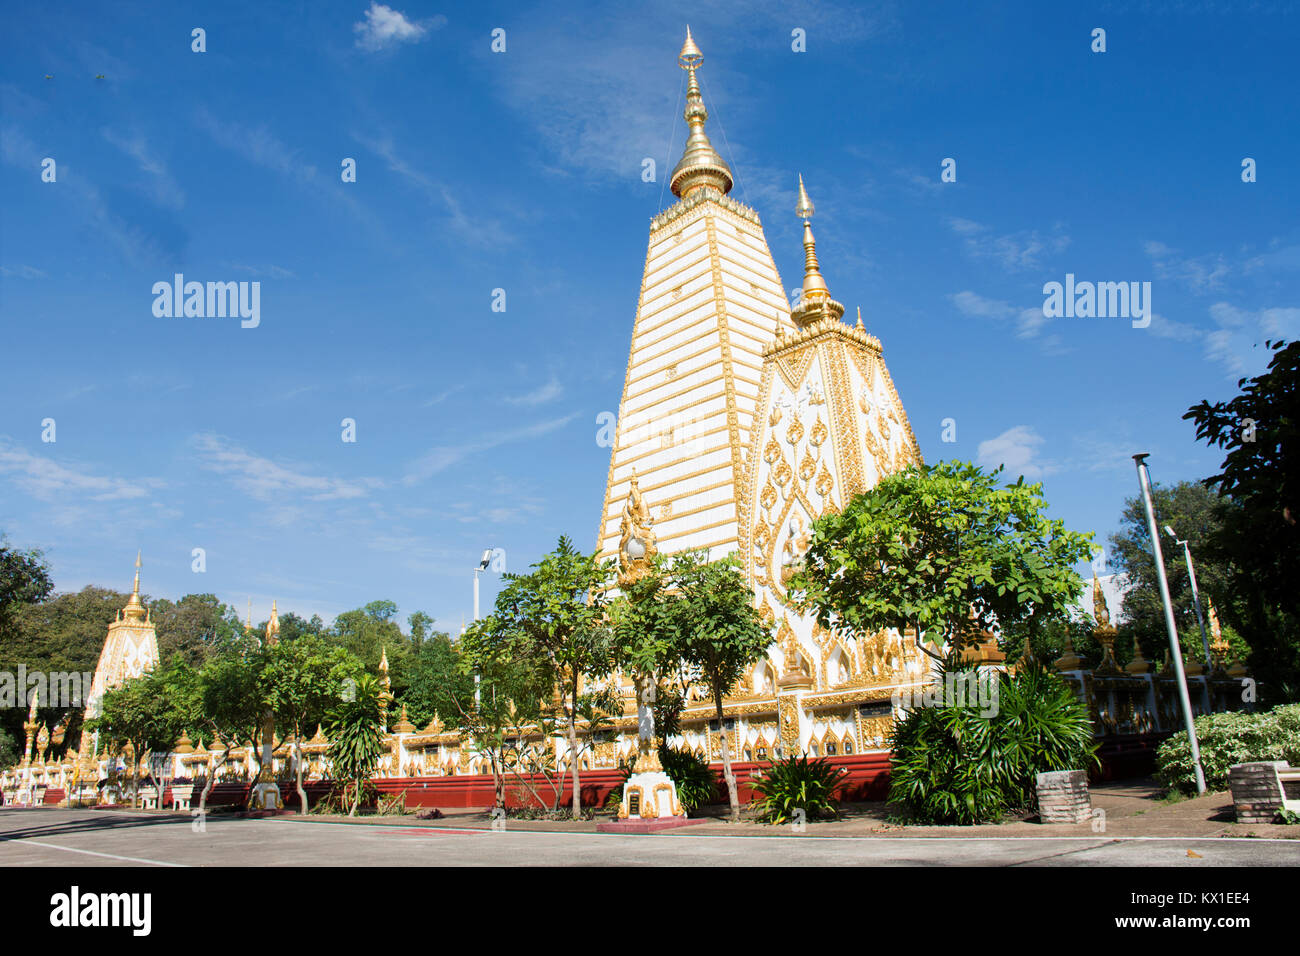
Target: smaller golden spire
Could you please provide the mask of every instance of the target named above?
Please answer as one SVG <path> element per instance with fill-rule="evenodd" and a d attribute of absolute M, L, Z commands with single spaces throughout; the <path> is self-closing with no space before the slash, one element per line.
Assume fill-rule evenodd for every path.
<path fill-rule="evenodd" d="M 251 620 L 251 595 L 247 600 L 246 622 L 245 629 L 246 635 L 252 633 Z"/>
<path fill-rule="evenodd" d="M 266 628 L 266 644 L 269 646 L 277 644 L 279 640 L 280 626 L 276 601 L 273 598 L 273 605 L 271 615 Z"/>
<path fill-rule="evenodd" d="M 798 197 L 795 213 L 804 223 L 803 245 L 805 252 L 805 273 L 800 304 L 791 311 L 791 317 L 801 329 L 823 319 L 832 319 L 837 321 L 843 316 L 844 306 L 831 298 L 828 287 L 820 272 L 814 236 L 811 227 L 811 221 L 815 208 L 808 195 L 800 174 L 799 178 Z"/>
<path fill-rule="evenodd" d="M 140 599 L 139 587 L 140 583 L 140 570 L 142 566 L 141 556 L 142 552 L 138 550 L 135 566 L 135 573 L 133 587 L 133 591 L 127 604 L 123 611 L 124 618 L 130 620 L 142 620 L 146 613 Z"/>
<path fill-rule="evenodd" d="M 865 331 L 864 325 L 862 320 L 861 311 L 860 307 L 857 307 L 857 320 L 855 328 L 860 331 Z"/>

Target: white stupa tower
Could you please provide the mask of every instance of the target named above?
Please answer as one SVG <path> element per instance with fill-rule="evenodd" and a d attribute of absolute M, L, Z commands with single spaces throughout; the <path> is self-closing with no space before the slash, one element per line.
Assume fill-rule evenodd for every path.
<path fill-rule="evenodd" d="M 668 184 L 678 201 L 651 221 L 646 259 L 598 535 L 601 559 L 618 558 L 626 576 L 646 553 L 707 548 L 714 559 L 737 552 L 755 593 L 755 604 L 772 628 L 774 643 L 767 659 L 750 670 L 727 705 L 734 719 L 732 751 L 740 760 L 782 750 L 837 754 L 882 748 L 892 690 L 923 678 L 923 654 L 894 633 L 858 638 L 833 634 L 786 606 L 786 581 L 805 549 L 811 521 L 873 485 L 883 476 L 922 457 L 875 337 L 843 321 L 844 306 L 832 299 L 819 267 L 811 225 L 813 207 L 800 178 L 797 214 L 804 222 L 805 281 L 792 311 L 756 211 L 729 197 L 733 174 L 709 142 L 697 73 L 704 58 L 689 31 L 678 62 L 688 71 L 685 117 L 690 134 Z M 714 753 L 704 729 L 712 704 L 690 705 L 683 723 L 687 747 Z"/>

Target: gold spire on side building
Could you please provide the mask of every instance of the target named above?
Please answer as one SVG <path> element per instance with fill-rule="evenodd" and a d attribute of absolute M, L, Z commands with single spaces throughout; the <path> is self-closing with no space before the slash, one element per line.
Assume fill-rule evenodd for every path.
<path fill-rule="evenodd" d="M 147 613 L 140 600 L 139 586 L 140 582 L 140 570 L 142 566 L 141 551 L 138 550 L 134 576 L 133 591 L 127 604 L 123 611 L 123 618 L 129 620 L 143 620 Z"/>
<path fill-rule="evenodd" d="M 804 221 L 803 245 L 805 252 L 805 272 L 800 303 L 791 310 L 791 317 L 799 328 L 806 328 L 822 320 L 840 321 L 845 307 L 831 298 L 828 287 L 820 272 L 811 222 L 815 209 L 807 193 L 800 174 L 796 215 Z"/>
<path fill-rule="evenodd" d="M 686 39 L 678 58 L 680 67 L 688 71 L 688 82 L 684 117 L 690 129 L 682 157 L 671 173 L 669 186 L 674 195 L 683 198 L 698 188 L 711 187 L 726 195 L 732 187 L 733 179 L 728 166 L 713 147 L 704 129 L 704 124 L 708 117 L 695 72 L 703 62 L 703 55 L 693 39 L 688 25 Z"/>
<path fill-rule="evenodd" d="M 277 644 L 279 640 L 280 626 L 276 601 L 273 598 L 273 605 L 270 619 L 266 628 L 266 643 L 268 647 Z"/>

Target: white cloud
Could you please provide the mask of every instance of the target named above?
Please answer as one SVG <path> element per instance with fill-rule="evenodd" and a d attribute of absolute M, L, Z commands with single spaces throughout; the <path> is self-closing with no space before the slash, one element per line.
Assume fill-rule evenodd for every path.
<path fill-rule="evenodd" d="M 548 382 L 529 392 L 515 396 L 508 396 L 503 400 L 508 404 L 524 406 L 535 406 L 557 399 L 563 392 L 563 387 L 557 378 L 553 376 Z"/>
<path fill-rule="evenodd" d="M 1231 270 L 1222 254 L 1208 254 L 1198 257 L 1185 257 L 1177 250 L 1157 241 L 1146 241 L 1143 247 L 1154 268 L 1156 278 L 1181 282 L 1200 294 L 1220 287 L 1224 278 Z"/>
<path fill-rule="evenodd" d="M 15 445 L 6 436 L 0 436 L 0 474 L 9 474 L 13 483 L 33 497 L 45 501 L 68 495 L 84 495 L 95 501 L 111 501 L 143 498 L 148 496 L 152 490 L 165 486 L 160 479 L 148 478 L 131 480 L 89 474 L 64 465 L 48 456 L 33 454 Z"/>
<path fill-rule="evenodd" d="M 1293 340 L 1300 337 L 1300 308 L 1269 308 L 1253 312 L 1237 308 L 1225 302 L 1219 302 L 1212 305 L 1208 311 L 1220 328 L 1205 334 L 1205 352 L 1207 359 L 1221 362 L 1231 376 L 1252 376 L 1263 372 L 1273 353 L 1262 344 L 1267 340 Z"/>
<path fill-rule="evenodd" d="M 572 414 L 562 418 L 554 419 L 511 431 L 488 436 L 482 439 L 452 446 L 436 446 L 412 464 L 403 482 L 409 485 L 431 477 L 475 454 L 509 443 L 537 438 L 563 427 L 575 419 L 578 415 Z"/>
<path fill-rule="evenodd" d="M 185 200 L 184 194 L 168 170 L 164 162 L 153 155 L 143 137 L 138 135 L 130 137 L 122 136 L 110 128 L 103 128 L 102 134 L 106 141 L 136 161 L 140 169 L 152 177 L 152 192 L 156 201 L 160 204 L 175 209 L 183 207 Z"/>
<path fill-rule="evenodd" d="M 1018 272 L 1039 268 L 1044 256 L 1061 253 L 1070 243 L 1070 238 L 1060 232 L 1057 226 L 1050 236 L 1043 236 L 1036 230 L 1026 230 L 1000 235 L 994 234 L 989 227 L 968 219 L 954 217 L 947 220 L 950 231 L 962 238 L 963 246 L 968 254 L 975 258 L 995 260 L 1006 272 Z"/>
<path fill-rule="evenodd" d="M 370 490 L 383 486 L 382 480 L 371 478 L 347 479 L 308 474 L 304 469 L 286 466 L 247 451 L 220 435 L 205 433 L 193 436 L 191 443 L 198 453 L 200 465 L 208 470 L 228 475 L 236 487 L 258 500 L 268 501 L 281 496 L 304 495 L 308 500 L 323 501 L 360 498 L 366 496 Z"/>
<path fill-rule="evenodd" d="M 371 53 L 403 44 L 417 43 L 425 39 L 431 31 L 446 24 L 446 17 L 440 15 L 421 21 L 412 21 L 403 13 L 373 0 L 365 13 L 365 20 L 356 22 L 352 29 L 357 35 L 356 46 Z"/>
<path fill-rule="evenodd" d="M 1002 321 L 1014 320 L 1017 330 L 1017 336 L 1021 338 L 1035 338 L 1049 320 L 1043 313 L 1042 306 L 1019 309 L 1002 300 L 993 300 L 968 290 L 949 296 L 955 307 L 965 315 Z M 1060 351 L 1059 339 L 1053 338 L 1049 350 L 1055 352 Z"/>
<path fill-rule="evenodd" d="M 1017 425 L 990 439 L 980 443 L 977 452 L 978 463 L 989 469 L 1004 466 L 1010 480 L 1021 475 L 1030 480 L 1037 479 L 1056 469 L 1039 459 L 1039 450 L 1044 440 L 1034 429 L 1026 425 Z"/>

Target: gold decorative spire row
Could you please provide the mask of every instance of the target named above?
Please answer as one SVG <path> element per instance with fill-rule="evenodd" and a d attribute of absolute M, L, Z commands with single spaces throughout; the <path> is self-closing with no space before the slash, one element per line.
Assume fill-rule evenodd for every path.
<path fill-rule="evenodd" d="M 685 41 L 678 59 L 680 66 L 689 72 L 684 117 L 690 130 L 681 159 L 672 172 L 669 185 L 673 194 L 681 198 L 702 187 L 711 187 L 726 195 L 732 187 L 733 181 L 730 169 L 713 147 L 703 127 L 708 116 L 695 72 L 703 62 L 703 55 L 693 39 L 688 25 Z"/>
<path fill-rule="evenodd" d="M 805 252 L 805 272 L 800 303 L 791 312 L 792 318 L 800 328 L 805 328 L 822 319 L 832 319 L 837 321 L 843 316 L 844 306 L 831 298 L 827 285 L 820 272 L 810 220 L 815 211 L 800 174 L 796 215 L 804 221 L 803 245 Z"/>

